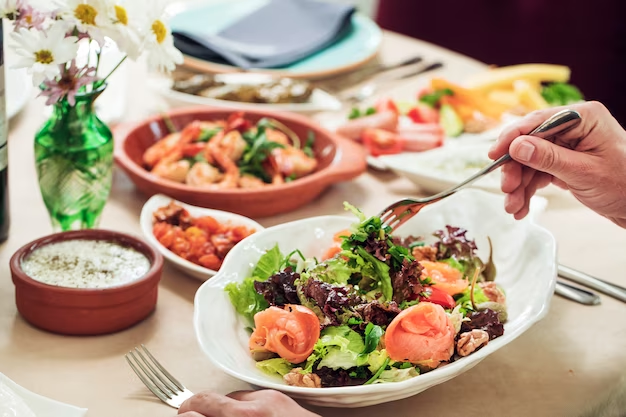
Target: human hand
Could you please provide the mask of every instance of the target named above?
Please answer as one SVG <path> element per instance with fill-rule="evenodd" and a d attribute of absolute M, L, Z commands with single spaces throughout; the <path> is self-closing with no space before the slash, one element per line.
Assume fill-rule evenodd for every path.
<path fill-rule="evenodd" d="M 502 191 L 506 193 L 505 210 L 517 219 L 521 219 L 528 215 L 530 200 L 537 190 L 551 183 L 570 191 L 583 204 L 622 227 L 626 227 L 626 133 L 603 105 L 597 102 L 589 102 L 565 107 L 553 108 L 533 112 L 520 121 L 504 130 L 497 141 L 489 152 L 489 158 L 496 159 L 509 152 L 513 160 L 502 167 Z M 575 128 L 557 137 L 554 144 L 544 139 L 525 135 L 551 116 L 566 107 L 579 112 L 583 121 Z"/>
<path fill-rule="evenodd" d="M 180 408 L 178 413 L 180 417 L 275 417 L 281 416 L 300 417 L 321 417 L 303 408 L 288 396 L 275 390 L 260 390 L 258 391 L 236 391 L 225 396 L 209 391 L 205 391 L 195 395 L 184 402 Z"/>

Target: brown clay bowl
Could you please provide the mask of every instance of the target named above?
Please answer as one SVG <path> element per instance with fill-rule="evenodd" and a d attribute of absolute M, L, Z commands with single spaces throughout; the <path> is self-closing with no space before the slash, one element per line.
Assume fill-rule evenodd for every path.
<path fill-rule="evenodd" d="M 69 335 L 95 335 L 115 332 L 129 327 L 146 318 L 156 308 L 158 285 L 161 277 L 163 262 L 163 256 L 146 243 L 132 236 L 113 231 L 92 229 L 57 233 L 33 241 L 18 249 L 10 260 L 10 268 L 15 289 L 16 302 L 19 313 L 32 325 L 51 332 Z M 110 288 L 96 289 L 72 288 L 49 285 L 32 279 L 21 268 L 22 260 L 37 248 L 52 243 L 73 239 L 103 240 L 134 248 L 146 256 L 151 263 L 151 267 L 143 277 L 127 284 Z"/>
<path fill-rule="evenodd" d="M 333 183 L 350 180 L 358 176 L 366 170 L 366 156 L 361 146 L 340 137 L 324 129 L 311 119 L 297 114 L 252 110 L 246 110 L 245 117 L 255 123 L 263 117 L 271 117 L 283 123 L 301 137 L 305 137 L 309 130 L 314 132 L 315 136 L 314 152 L 318 160 L 318 168 L 314 173 L 291 182 L 280 185 L 268 185 L 260 189 L 208 190 L 160 178 L 147 171 L 142 165 L 142 156 L 146 149 L 169 133 L 161 115 L 157 115 L 140 122 L 119 126 L 115 131 L 115 161 L 126 173 L 140 191 L 148 195 L 163 194 L 188 204 L 238 213 L 244 216 L 258 218 L 291 211 L 312 201 Z M 223 108 L 215 108 L 203 106 L 172 110 L 167 115 L 179 129 L 196 120 L 210 120 L 227 118 L 234 110 Z"/>

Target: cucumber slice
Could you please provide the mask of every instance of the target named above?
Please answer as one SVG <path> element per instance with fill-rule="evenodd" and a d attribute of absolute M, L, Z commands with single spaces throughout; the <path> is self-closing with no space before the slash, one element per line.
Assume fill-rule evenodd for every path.
<path fill-rule="evenodd" d="M 439 109 L 440 115 L 440 119 L 439 123 L 443 128 L 446 136 L 451 137 L 457 137 L 463 132 L 464 126 L 463 122 L 459 115 L 456 112 L 453 107 L 448 104 L 442 104 Z"/>

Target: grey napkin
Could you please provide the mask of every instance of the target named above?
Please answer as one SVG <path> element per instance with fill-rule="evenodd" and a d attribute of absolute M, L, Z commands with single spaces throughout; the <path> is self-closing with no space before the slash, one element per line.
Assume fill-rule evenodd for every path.
<path fill-rule="evenodd" d="M 197 31 L 178 30 L 173 32 L 175 46 L 185 54 L 203 60 L 219 63 L 225 63 L 247 69 L 252 68 L 274 68 L 287 66 L 307 57 L 333 44 L 349 33 L 352 28 L 351 18 L 355 10 L 353 6 L 310 0 L 270 0 L 272 1 L 239 20 L 216 35 L 211 35 Z M 183 13 L 199 13 L 197 9 Z"/>

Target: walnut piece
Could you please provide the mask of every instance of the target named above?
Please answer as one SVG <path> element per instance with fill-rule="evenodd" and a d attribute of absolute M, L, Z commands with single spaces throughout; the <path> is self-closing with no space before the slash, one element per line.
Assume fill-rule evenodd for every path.
<path fill-rule="evenodd" d="M 437 248 L 430 246 L 417 246 L 412 249 L 412 254 L 417 261 L 421 261 L 425 260 L 435 262 L 437 253 Z"/>
<path fill-rule="evenodd" d="M 480 282 L 479 285 L 485 295 L 489 300 L 499 304 L 505 304 L 506 300 L 505 294 L 498 288 L 495 282 Z"/>
<path fill-rule="evenodd" d="M 321 378 L 317 375 L 313 373 L 307 374 L 301 374 L 302 368 L 294 368 L 287 374 L 282 377 L 289 386 L 295 386 L 313 388 L 321 388 Z"/>
<path fill-rule="evenodd" d="M 489 335 L 486 331 L 479 329 L 474 329 L 470 331 L 460 334 L 459 338 L 457 342 L 457 352 L 461 357 L 467 356 L 477 350 L 481 347 L 486 345 L 489 340 Z"/>

